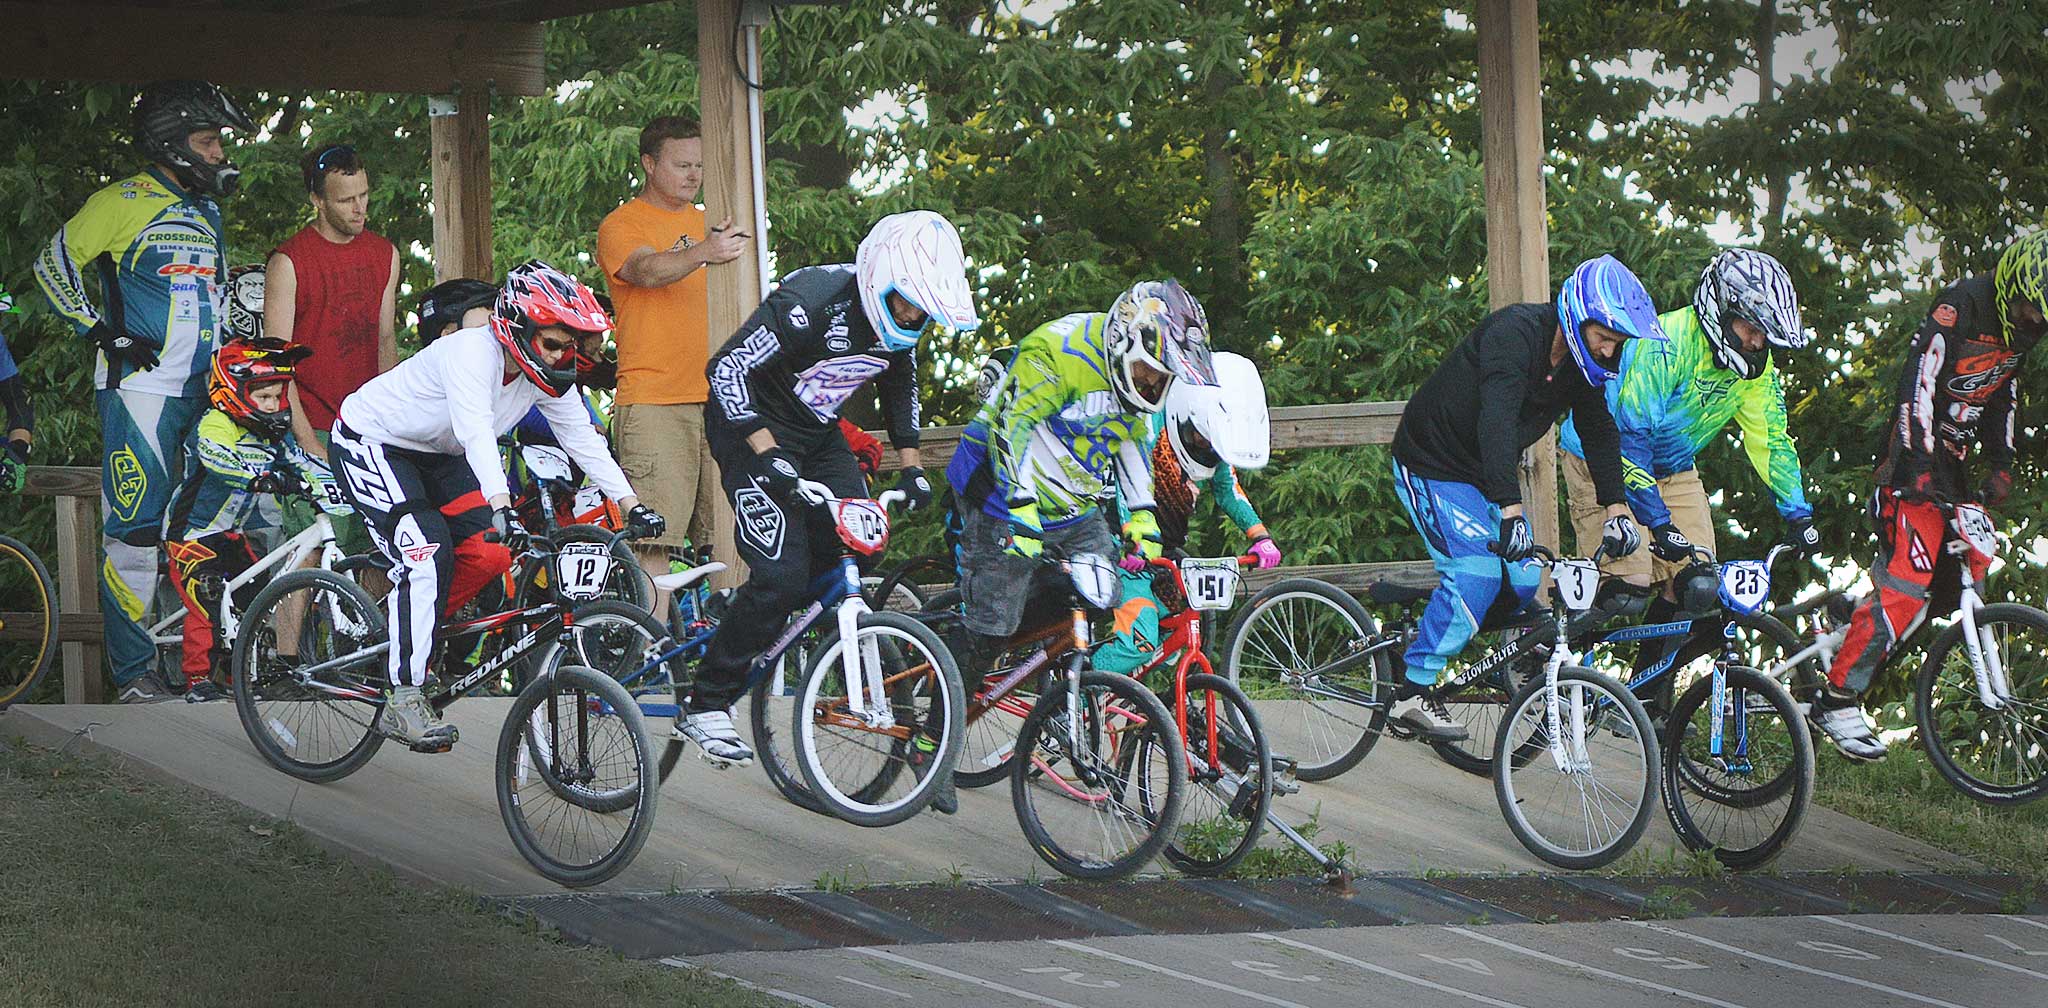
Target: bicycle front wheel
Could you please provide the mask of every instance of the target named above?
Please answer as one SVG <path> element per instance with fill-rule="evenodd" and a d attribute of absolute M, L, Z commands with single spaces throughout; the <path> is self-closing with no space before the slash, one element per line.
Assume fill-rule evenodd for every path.
<path fill-rule="evenodd" d="M 1198 674 L 1187 677 L 1184 694 L 1185 716 L 1179 723 L 1186 751 L 1190 785 L 1178 828 L 1163 852 L 1167 861 L 1180 871 L 1199 876 L 1219 876 L 1231 870 L 1256 846 L 1272 799 L 1272 756 L 1256 712 L 1240 690 L 1218 675 Z M 1123 755 L 1134 756 L 1138 747 L 1125 747 Z"/>
<path fill-rule="evenodd" d="M 0 534 L 0 595 L 9 600 L 0 614 L 0 711 L 16 702 L 29 699 L 53 665 L 57 649 L 58 604 L 54 580 L 38 556 L 21 541 Z"/>
<path fill-rule="evenodd" d="M 1555 718 L 1550 707 L 1551 693 L 1543 677 L 1536 677 L 1510 701 L 1495 740 L 1493 773 L 1497 800 L 1508 826 L 1525 848 L 1549 864 L 1575 870 L 1598 868 L 1620 858 L 1638 841 L 1655 809 L 1658 753 L 1653 727 L 1639 700 L 1620 683 L 1584 668 L 1565 668 L 1558 673 Z M 1518 765 L 1513 753 L 1528 746 L 1536 750 L 1534 757 Z"/>
<path fill-rule="evenodd" d="M 674 683 L 665 666 L 652 662 L 669 640 L 666 630 L 645 611 L 615 600 L 598 600 L 576 607 L 563 631 L 542 652 L 534 667 L 541 676 L 565 666 L 581 666 L 595 669 L 622 684 L 633 697 L 652 737 L 668 739 L 670 746 L 682 745 L 671 737 L 676 700 Z M 563 794 L 599 812 L 620 811 L 635 799 L 630 792 L 603 792 L 563 785 Z M 545 776 L 554 764 L 545 749 L 547 734 L 538 720 L 541 712 L 537 710 L 529 744 L 535 747 L 531 763 Z M 665 780 L 674 760 L 663 754 L 659 766 L 659 778 Z"/>
<path fill-rule="evenodd" d="M 813 798 L 841 819 L 866 827 L 890 826 L 915 816 L 928 803 L 939 781 L 952 773 L 960 751 L 965 701 L 952 654 L 930 629 L 901 613 L 869 612 L 860 616 L 854 648 L 856 675 L 881 682 L 887 707 L 863 712 L 854 708 L 842 653 L 850 645 L 834 632 L 811 655 L 793 709 L 792 739 L 798 768 Z"/>
<path fill-rule="evenodd" d="M 1777 856 L 1798 828 L 1810 800 L 1814 775 L 1813 741 L 1802 714 L 1784 686 L 1756 669 L 1733 665 L 1727 669 L 1721 707 L 1720 753 L 1714 752 L 1713 715 L 1715 701 L 1712 678 L 1699 679 L 1676 700 L 1665 725 L 1662 785 L 1668 818 L 1681 841 L 1691 850 L 1710 850 L 1728 868 L 1757 868 Z"/>
<path fill-rule="evenodd" d="M 1265 710 L 1269 739 L 1277 752 L 1296 761 L 1296 775 L 1303 781 L 1323 781 L 1341 774 L 1363 759 L 1382 734 L 1393 689 L 1391 658 L 1379 653 L 1357 666 L 1337 673 L 1320 672 L 1377 632 L 1375 621 L 1353 597 L 1328 583 L 1308 578 L 1291 578 L 1273 584 L 1253 597 L 1231 626 L 1223 641 L 1223 675 Z"/>
<path fill-rule="evenodd" d="M 352 580 L 328 571 L 308 568 L 279 575 L 261 590 L 246 612 L 230 659 L 232 690 L 239 721 L 259 754 L 280 771 L 311 782 L 328 783 L 347 776 L 369 761 L 384 739 L 374 728 L 388 680 L 387 655 L 365 651 L 387 639 L 383 613 Z M 352 655 L 362 655 L 313 675 L 306 670 Z"/>
<path fill-rule="evenodd" d="M 1957 790 L 1977 801 L 1998 807 L 2033 801 L 2048 792 L 2048 613 L 2025 605 L 2003 603 L 1984 606 L 1975 617 L 1985 658 L 2002 672 L 2010 699 L 1995 710 L 1984 705 L 1959 620 L 1936 640 L 1915 679 L 1915 709 L 1921 742 L 1938 772 Z"/>
<path fill-rule="evenodd" d="M 1027 841 L 1048 864 L 1067 876 L 1095 880 L 1119 878 L 1139 870 L 1162 850 L 1178 826 L 1187 787 L 1187 758 L 1169 711 L 1148 689 L 1125 675 L 1083 669 L 1078 684 L 1054 681 L 1021 726 L 1011 775 L 1013 806 Z"/>
<path fill-rule="evenodd" d="M 591 668 L 566 665 L 534 678 L 514 701 L 501 731 L 496 752 L 495 782 L 501 816 L 516 848 L 544 877 L 567 887 L 591 886 L 616 876 L 637 856 L 652 825 L 658 789 L 652 740 L 634 698 L 617 681 Z M 585 799 L 593 795 L 626 796 L 631 800 L 598 808 Z"/>

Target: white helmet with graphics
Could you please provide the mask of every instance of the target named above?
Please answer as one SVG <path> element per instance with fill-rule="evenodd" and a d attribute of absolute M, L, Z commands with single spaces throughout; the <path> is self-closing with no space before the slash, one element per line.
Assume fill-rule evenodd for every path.
<path fill-rule="evenodd" d="M 1732 247 L 1718 254 L 1703 271 L 1693 302 L 1699 324 L 1711 348 L 1716 363 L 1742 379 L 1753 379 L 1762 373 L 1773 347 L 1799 349 L 1807 345 L 1808 337 L 1801 323 L 1798 302 L 1788 272 L 1779 261 L 1764 252 Z M 1754 351 L 1745 349 L 1733 326 L 1739 320 L 1759 328 L 1767 340 L 1764 348 Z"/>
<path fill-rule="evenodd" d="M 1165 434 L 1189 478 L 1198 481 L 1212 476 L 1221 463 L 1243 471 L 1263 468 L 1270 458 L 1270 428 L 1264 386 L 1256 365 L 1242 355 L 1219 351 L 1212 356 L 1218 385 L 1204 385 L 1176 380 L 1165 398 Z"/>
<path fill-rule="evenodd" d="M 966 276 L 966 266 L 959 233 L 947 219 L 933 211 L 919 210 L 889 215 L 878 222 L 858 247 L 855 265 L 861 304 L 884 348 L 893 352 L 915 347 L 927 323 L 936 322 L 957 331 L 970 331 L 981 325 Z M 916 326 L 905 326 L 888 307 L 891 292 L 913 306 L 925 317 Z"/>

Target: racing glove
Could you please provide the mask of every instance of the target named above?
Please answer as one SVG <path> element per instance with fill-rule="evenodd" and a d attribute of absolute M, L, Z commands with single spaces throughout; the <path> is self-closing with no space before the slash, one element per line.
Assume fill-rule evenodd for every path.
<path fill-rule="evenodd" d="M 1271 569 L 1279 566 L 1282 561 L 1282 553 L 1270 536 L 1260 536 L 1251 543 L 1248 552 L 1257 558 L 1258 570 Z"/>
<path fill-rule="evenodd" d="M 492 530 L 499 542 L 515 553 L 521 551 L 528 545 L 530 538 L 529 534 L 514 511 L 508 507 L 501 507 L 494 510 L 492 518 Z"/>
<path fill-rule="evenodd" d="M 1994 508 L 2002 506 L 2010 496 L 2014 483 L 2012 471 L 2005 469 L 1997 469 L 1988 473 L 1982 483 L 1979 491 L 1981 500 L 1986 506 Z"/>
<path fill-rule="evenodd" d="M 10 439 L 0 449 L 0 493 L 19 493 L 25 485 L 28 454 L 28 442 Z"/>
<path fill-rule="evenodd" d="M 1618 559 L 1634 554 L 1642 545 L 1641 534 L 1634 520 L 1629 515 L 1615 515 L 1605 519 L 1600 547 L 1606 557 Z"/>
<path fill-rule="evenodd" d="M 628 526 L 641 538 L 651 538 L 660 536 L 665 532 L 666 526 L 665 518 L 644 504 L 636 504 L 627 515 Z"/>
<path fill-rule="evenodd" d="M 1015 556 L 1033 559 L 1042 556 L 1044 547 L 1037 505 L 1035 500 L 1014 500 L 1009 502 L 1009 536 L 1004 548 L 1006 553 Z"/>
<path fill-rule="evenodd" d="M 1672 523 L 1667 522 L 1652 529 L 1651 550 L 1654 556 L 1669 563 L 1680 563 L 1689 561 L 1695 557 L 1694 547 L 1687 537 Z"/>
<path fill-rule="evenodd" d="M 1126 570 L 1135 572 L 1145 569 L 1147 561 L 1160 558 L 1164 552 L 1163 542 L 1156 514 L 1150 509 L 1133 510 L 1130 518 L 1122 527 L 1122 534 L 1133 548 L 1133 554 L 1126 556 L 1120 564 Z"/>
<path fill-rule="evenodd" d="M 1812 518 L 1808 516 L 1800 516 L 1787 519 L 1783 542 L 1801 552 L 1810 551 L 1818 547 L 1819 537 Z"/>
<path fill-rule="evenodd" d="M 1532 528 L 1524 516 L 1516 515 L 1503 517 L 1500 522 L 1498 537 L 1495 552 L 1509 562 L 1525 561 L 1534 557 L 1536 545 L 1534 541 Z"/>
<path fill-rule="evenodd" d="M 754 481 L 767 493 L 780 500 L 788 500 L 796 495 L 800 480 L 799 473 L 791 456 L 779 446 L 756 454 Z"/>
<path fill-rule="evenodd" d="M 924 469 L 920 466 L 908 466 L 902 469 L 895 487 L 906 495 L 905 506 L 908 511 L 915 512 L 929 505 L 933 498 L 933 490 Z"/>
<path fill-rule="evenodd" d="M 149 342 L 116 330 L 103 320 L 94 325 L 88 334 L 113 365 L 125 365 L 144 371 L 155 368 L 159 363 L 160 347 Z"/>

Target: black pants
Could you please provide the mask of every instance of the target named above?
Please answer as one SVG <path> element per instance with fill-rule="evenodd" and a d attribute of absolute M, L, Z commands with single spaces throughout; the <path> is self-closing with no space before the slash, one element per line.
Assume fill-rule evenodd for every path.
<path fill-rule="evenodd" d="M 790 614 L 808 601 L 813 578 L 838 565 L 842 552 L 833 521 L 825 509 L 798 500 L 778 500 L 755 481 L 760 468 L 751 446 L 707 416 L 707 436 L 735 517 L 737 553 L 749 566 L 749 580 L 736 591 L 699 668 L 687 706 L 692 712 L 731 708 L 745 690 L 750 665 L 784 630 Z M 779 445 L 793 457 L 802 478 L 827 485 L 836 497 L 865 497 L 869 491 L 843 435 L 836 425 L 821 431 L 774 432 Z"/>

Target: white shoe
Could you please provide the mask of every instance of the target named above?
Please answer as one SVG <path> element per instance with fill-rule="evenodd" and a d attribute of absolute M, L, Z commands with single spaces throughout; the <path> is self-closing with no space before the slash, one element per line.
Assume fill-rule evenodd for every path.
<path fill-rule="evenodd" d="M 1867 762 L 1879 760 L 1887 756 L 1888 746 L 1874 732 L 1871 724 L 1860 707 L 1853 705 L 1831 708 L 1815 703 L 1809 709 L 1809 721 L 1848 759 Z"/>
<path fill-rule="evenodd" d="M 720 768 L 749 766 L 754 758 L 754 753 L 739 736 L 729 710 L 714 710 L 689 713 L 673 727 L 673 737 L 695 744 L 700 749 L 700 757 L 708 763 Z"/>
<path fill-rule="evenodd" d="M 1440 698 L 1432 692 L 1422 691 L 1394 703 L 1389 709 L 1389 714 L 1414 731 L 1421 740 L 1427 742 L 1457 742 L 1467 740 L 1470 736 L 1465 726 L 1452 718 Z"/>
<path fill-rule="evenodd" d="M 387 737 L 405 744 L 415 752 L 438 753 L 449 751 L 458 739 L 458 729 L 442 720 L 418 687 L 397 687 L 387 692 L 385 704 L 375 723 L 376 729 Z"/>

